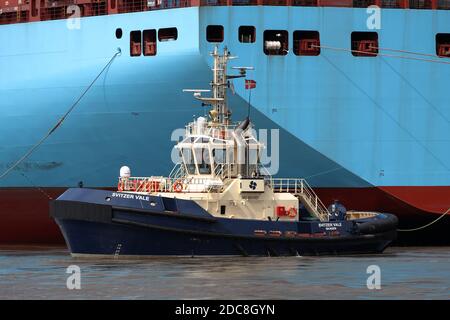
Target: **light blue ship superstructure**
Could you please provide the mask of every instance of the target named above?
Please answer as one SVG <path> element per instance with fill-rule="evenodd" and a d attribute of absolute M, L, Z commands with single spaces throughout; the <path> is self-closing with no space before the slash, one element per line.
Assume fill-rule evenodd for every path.
<path fill-rule="evenodd" d="M 375 57 L 352 56 L 351 49 L 351 32 L 368 30 L 366 8 L 246 6 L 224 6 L 220 7 L 194 7 L 81 18 L 80 29 L 69 29 L 67 20 L 44 21 L 5 25 L 0 27 L 0 149 L 0 172 L 6 170 L 54 126 L 120 47 L 121 52 L 88 92 L 58 130 L 23 163 L 0 181 L 2 190 L 49 188 L 65 188 L 81 184 L 86 187 L 114 187 L 117 168 L 125 164 L 131 167 L 135 176 L 148 167 L 167 175 L 172 165 L 170 157 L 174 127 L 184 128 L 185 119 L 205 112 L 201 107 L 195 115 L 191 97 L 181 92 L 183 88 L 201 88 L 209 80 L 209 53 L 215 44 L 206 41 L 206 28 L 210 25 L 223 25 L 224 36 L 220 46 L 227 46 L 239 59 L 238 64 L 255 66 L 249 77 L 258 83 L 251 96 L 251 117 L 258 128 L 280 129 L 279 166 L 278 176 L 306 176 L 312 185 L 327 194 L 328 190 L 340 190 L 340 196 L 349 200 L 362 195 L 354 188 L 377 193 L 372 206 L 378 210 L 395 205 L 379 196 L 379 188 L 405 212 L 439 212 L 450 206 L 450 110 L 448 86 L 450 59 L 433 57 L 415 60 L 390 56 L 409 56 L 405 53 L 386 52 Z M 381 9 L 381 29 L 376 30 L 380 49 L 387 48 L 433 55 L 436 50 L 436 33 L 450 33 L 450 10 L 405 10 Z M 176 27 L 178 34 L 176 41 L 158 41 L 156 56 L 130 57 L 130 31 Z M 292 35 L 295 30 L 314 30 L 320 33 L 321 53 L 317 56 L 298 56 L 292 53 Z M 287 30 L 289 35 L 289 49 L 286 55 L 271 56 L 264 53 L 264 30 Z M 234 81 L 236 94 L 229 97 L 235 105 L 234 112 L 243 115 L 247 112 L 248 94 L 243 79 Z M 256 42 L 240 43 L 238 33 L 239 26 L 255 26 Z M 402 195 L 423 192 L 427 195 L 416 197 L 415 202 Z M 124 30 L 121 39 L 116 38 L 116 28 Z M 436 188 L 438 192 L 432 197 L 427 196 Z"/>

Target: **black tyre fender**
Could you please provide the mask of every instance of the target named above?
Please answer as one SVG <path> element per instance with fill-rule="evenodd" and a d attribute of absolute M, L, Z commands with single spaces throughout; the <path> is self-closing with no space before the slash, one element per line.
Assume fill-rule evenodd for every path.
<path fill-rule="evenodd" d="M 381 217 L 377 217 L 372 219 L 368 221 L 357 223 L 359 233 L 364 234 L 374 234 L 381 233 L 389 231 L 395 231 L 397 227 L 398 223 L 398 219 L 395 215 L 383 213 Z"/>

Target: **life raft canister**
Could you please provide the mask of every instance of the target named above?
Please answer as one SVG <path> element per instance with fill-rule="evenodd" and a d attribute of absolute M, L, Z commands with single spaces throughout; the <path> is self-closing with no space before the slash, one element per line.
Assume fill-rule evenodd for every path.
<path fill-rule="evenodd" d="M 291 209 L 290 207 L 287 213 L 288 216 L 293 218 L 297 216 L 297 209 L 295 207 L 291 207 Z"/>

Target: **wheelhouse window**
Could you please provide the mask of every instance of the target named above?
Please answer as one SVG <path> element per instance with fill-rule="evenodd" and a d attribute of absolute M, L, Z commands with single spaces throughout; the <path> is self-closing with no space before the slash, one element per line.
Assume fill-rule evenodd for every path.
<path fill-rule="evenodd" d="M 224 38 L 224 27 L 221 25 L 208 25 L 206 29 L 206 37 L 208 42 L 223 42 Z"/>
<path fill-rule="evenodd" d="M 185 165 L 186 169 L 189 174 L 196 174 L 196 167 L 192 151 L 190 148 L 183 148 L 181 151 L 181 156 Z"/>
<path fill-rule="evenodd" d="M 171 28 L 163 28 L 158 30 L 158 39 L 160 42 L 167 41 L 173 41 L 177 40 L 178 36 L 178 33 L 177 28 L 173 27 Z"/>
<path fill-rule="evenodd" d="M 440 57 L 450 57 L 450 33 L 441 33 L 436 35 L 436 54 Z"/>
<path fill-rule="evenodd" d="M 288 51 L 288 32 L 285 30 L 265 30 L 263 36 L 263 46 L 264 46 L 263 50 L 266 55 L 287 55 Z"/>
<path fill-rule="evenodd" d="M 156 55 L 157 51 L 156 32 L 155 28 L 150 30 L 144 30 L 143 32 L 144 52 L 144 56 L 152 56 Z"/>
<path fill-rule="evenodd" d="M 218 149 L 213 149 L 212 151 L 214 162 L 217 164 L 223 164 L 227 163 L 226 150 L 217 148 Z"/>
<path fill-rule="evenodd" d="M 195 159 L 197 163 L 198 169 L 199 174 L 211 174 L 211 162 L 209 153 L 209 149 L 206 147 L 195 147 L 194 149 L 195 155 Z"/>
<path fill-rule="evenodd" d="M 295 55 L 314 56 L 318 56 L 320 53 L 320 36 L 318 31 L 294 31 L 293 36 L 293 50 Z"/>
<path fill-rule="evenodd" d="M 140 56 L 142 52 L 141 43 L 141 31 L 131 31 L 130 34 L 130 55 L 133 56 Z"/>
<path fill-rule="evenodd" d="M 255 42 L 256 32 L 256 28 L 253 26 L 240 26 L 238 32 L 239 37 L 239 41 L 242 43 L 253 43 Z"/>
<path fill-rule="evenodd" d="M 375 32 L 352 32 L 351 37 L 351 47 L 353 56 L 368 57 L 373 57 L 377 56 L 378 52 L 378 34 Z"/>

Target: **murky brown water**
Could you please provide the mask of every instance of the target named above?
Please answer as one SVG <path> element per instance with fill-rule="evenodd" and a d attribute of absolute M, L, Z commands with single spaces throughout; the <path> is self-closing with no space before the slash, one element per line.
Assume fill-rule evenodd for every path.
<path fill-rule="evenodd" d="M 231 258 L 151 258 L 143 260 L 92 260 L 71 258 L 64 248 L 23 248 L 19 249 L 6 248 L 0 249 L 0 299 L 450 299 L 450 247 L 438 248 L 389 248 L 383 255 L 340 257 L 331 257 Z M 81 290 L 68 290 L 66 286 L 67 277 L 66 268 L 75 264 L 81 268 Z M 369 265 L 378 265 L 381 269 L 381 290 L 367 290 L 366 282 L 368 275 L 366 271 Z"/>

